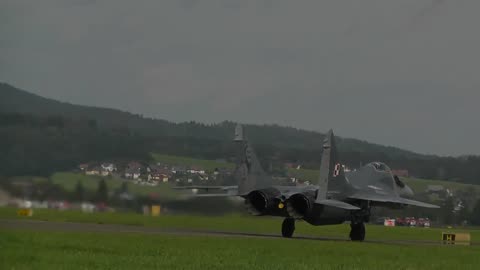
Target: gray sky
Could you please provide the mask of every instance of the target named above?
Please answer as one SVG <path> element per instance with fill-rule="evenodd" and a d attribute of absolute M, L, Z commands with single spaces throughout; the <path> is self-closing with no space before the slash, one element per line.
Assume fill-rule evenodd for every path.
<path fill-rule="evenodd" d="M 340 136 L 362 139 L 377 143 L 397 146 L 423 153 L 448 154 L 480 153 L 480 126 L 477 119 L 480 115 L 480 33 L 478 29 L 480 22 L 480 1 L 476 0 L 258 0 L 178 0 L 146 1 L 44 0 L 40 1 L 2 0 L 0 4 L 0 80 L 44 96 L 74 103 L 110 107 L 174 121 L 195 120 L 209 123 L 230 120 L 252 123 L 275 123 L 313 130 L 325 131 L 332 126 Z"/>

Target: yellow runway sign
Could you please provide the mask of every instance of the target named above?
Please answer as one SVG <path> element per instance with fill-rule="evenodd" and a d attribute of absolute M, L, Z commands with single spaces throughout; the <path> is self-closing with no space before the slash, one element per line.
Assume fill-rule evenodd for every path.
<path fill-rule="evenodd" d="M 151 208 L 151 215 L 154 216 L 160 216 L 161 210 L 161 206 L 159 205 L 152 205 Z"/>
<path fill-rule="evenodd" d="M 455 233 L 443 232 L 442 235 L 442 242 L 443 244 L 456 245 L 470 245 L 471 238 L 470 233 Z"/>
<path fill-rule="evenodd" d="M 29 217 L 33 215 L 33 210 L 29 208 L 24 208 L 26 209 L 19 209 L 17 212 L 18 215 L 21 216 L 27 216 Z"/>

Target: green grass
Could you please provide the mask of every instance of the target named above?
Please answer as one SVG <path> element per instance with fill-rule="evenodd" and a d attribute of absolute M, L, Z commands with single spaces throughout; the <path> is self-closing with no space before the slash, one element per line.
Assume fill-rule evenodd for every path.
<path fill-rule="evenodd" d="M 476 193 L 480 193 L 480 185 L 476 185 L 459 183 L 455 182 L 447 181 L 436 180 L 432 180 L 413 178 L 402 178 L 408 186 L 409 185 L 415 191 L 420 192 L 425 191 L 429 185 L 440 185 L 453 191 L 457 191 L 462 190 L 464 191 L 473 189 Z"/>
<path fill-rule="evenodd" d="M 26 230 L 10 230 L 0 229 L 0 269 L 210 269 L 371 269 L 477 269 L 480 262 L 479 247 L 452 246 L 425 246 L 320 241 L 291 239 L 270 239 L 192 236 L 152 235 L 125 233 L 45 232 L 38 232 Z"/>
<path fill-rule="evenodd" d="M 34 216 L 29 218 L 18 217 L 16 213 L 16 209 L 10 208 L 0 208 L 0 218 L 7 219 L 15 219 L 17 218 L 64 222 L 62 221 L 89 223 L 112 224 L 122 224 L 164 228 L 167 229 L 186 229 L 209 230 L 258 233 L 279 234 L 282 219 L 273 217 L 257 217 L 237 215 L 217 216 L 173 215 L 165 215 L 158 217 L 150 217 L 132 213 L 98 213 L 88 214 L 77 211 L 60 211 L 41 209 L 34 210 Z M 457 232 L 466 232 L 461 228 L 456 229 L 436 228 L 420 228 L 398 227 L 393 228 L 373 225 L 367 225 L 367 239 L 374 240 L 407 240 L 440 241 L 442 231 Z M 349 225 L 347 224 L 328 226 L 312 226 L 305 222 L 297 222 L 295 233 L 299 235 L 312 236 L 331 237 L 347 239 L 349 231 Z M 480 230 L 472 229 L 467 232 L 471 232 L 472 241 L 480 243 Z"/>
<path fill-rule="evenodd" d="M 297 169 L 289 168 L 288 171 L 289 174 L 297 178 L 299 178 L 303 180 L 307 180 L 311 182 L 312 184 L 317 182 L 319 178 L 319 170 L 303 169 Z"/>
<path fill-rule="evenodd" d="M 197 159 L 186 157 L 159 154 L 153 153 L 152 156 L 156 162 L 179 165 L 191 166 L 194 165 L 202 167 L 208 172 L 212 172 L 216 168 L 228 168 L 233 169 L 235 165 L 231 163 L 214 161 L 214 160 Z M 98 182 L 102 177 L 98 176 L 87 176 L 82 174 L 67 172 L 60 172 L 52 175 L 51 178 L 54 183 L 58 184 L 68 191 L 73 191 L 77 182 L 81 181 L 87 190 L 93 191 L 97 190 Z M 465 184 L 448 181 L 419 179 L 415 178 L 402 178 L 402 180 L 410 186 L 417 193 L 424 192 L 429 185 L 441 185 L 455 192 L 471 190 L 480 195 L 480 185 Z M 129 183 L 129 190 L 133 193 L 139 195 L 144 195 L 152 193 L 157 193 L 158 195 L 168 199 L 173 199 L 178 198 L 178 194 L 171 189 L 169 184 L 162 184 L 156 187 L 142 186 Z M 309 181 L 312 183 L 318 182 L 319 170 L 301 169 L 288 169 L 289 174 L 295 177 Z M 123 179 L 118 178 L 104 177 L 110 190 L 120 187 Z M 29 177 L 35 181 L 47 181 L 47 178 L 37 177 Z M 21 180 L 25 177 L 12 177 L 11 181 Z"/>
<path fill-rule="evenodd" d="M 213 160 L 198 159 L 186 157 L 167 155 L 152 153 L 152 158 L 157 162 L 169 164 L 173 165 L 194 166 L 198 166 L 204 169 L 208 172 L 213 172 L 217 168 L 228 168 L 233 169 L 235 164 L 225 162 L 221 162 Z"/>
<path fill-rule="evenodd" d="M 109 190 L 112 191 L 119 188 L 125 180 L 120 178 L 105 177 L 97 176 L 88 176 L 83 174 L 68 172 L 59 172 L 52 175 L 51 178 L 52 183 L 57 184 L 67 191 L 71 192 L 75 190 L 76 182 L 81 182 L 86 190 L 93 192 L 97 190 L 99 181 L 103 178 L 106 182 Z M 179 193 L 171 188 L 172 184 L 166 183 L 161 183 L 157 186 L 144 186 L 133 183 L 127 180 L 129 191 L 136 195 L 147 195 L 153 193 L 164 199 L 175 199 L 179 198 Z M 41 181 L 47 181 L 47 178 L 36 178 L 32 180 L 37 182 Z"/>

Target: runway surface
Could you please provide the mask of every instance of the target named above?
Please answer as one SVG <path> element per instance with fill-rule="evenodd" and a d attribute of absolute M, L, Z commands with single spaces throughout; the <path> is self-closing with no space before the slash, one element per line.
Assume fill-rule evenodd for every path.
<path fill-rule="evenodd" d="M 152 234 L 185 235 L 223 237 L 272 238 L 270 239 L 283 238 L 279 235 L 273 234 L 238 232 L 188 229 L 178 229 L 155 227 L 138 226 L 134 225 L 108 224 L 80 223 L 68 222 L 59 222 L 28 220 L 0 219 L 0 229 L 30 230 L 41 231 L 82 232 L 113 233 L 131 233 Z M 393 244 L 400 245 L 441 245 L 440 241 L 403 240 L 366 240 L 363 242 L 370 243 Z M 350 240 L 343 238 L 325 237 L 298 235 L 291 238 L 293 239 L 343 242 L 350 242 Z M 476 245 L 474 242 L 472 245 Z"/>

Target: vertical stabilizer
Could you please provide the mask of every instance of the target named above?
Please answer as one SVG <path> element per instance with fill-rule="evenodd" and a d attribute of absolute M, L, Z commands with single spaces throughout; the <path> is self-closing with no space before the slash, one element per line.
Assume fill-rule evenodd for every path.
<path fill-rule="evenodd" d="M 318 183 L 319 189 L 317 195 L 317 201 L 322 200 L 329 199 L 331 198 L 327 198 L 327 191 L 342 191 L 346 189 L 348 183 L 345 177 L 344 169 L 341 163 L 339 162 L 333 130 L 329 130 L 325 137 L 323 144 L 323 152 L 321 162 L 319 182 Z"/>
<path fill-rule="evenodd" d="M 240 142 L 244 141 L 243 130 L 243 128 L 241 124 L 237 124 L 236 128 L 235 126 L 235 130 L 234 141 L 236 142 Z"/>
<path fill-rule="evenodd" d="M 235 135 L 234 140 L 239 146 L 239 151 L 235 173 L 235 177 L 237 178 L 238 182 L 238 191 L 239 195 L 245 195 L 254 190 L 259 189 L 266 188 L 272 185 L 271 179 L 265 172 L 261 166 L 259 161 L 252 147 L 246 138 L 241 125 L 237 125 L 235 129 Z"/>

